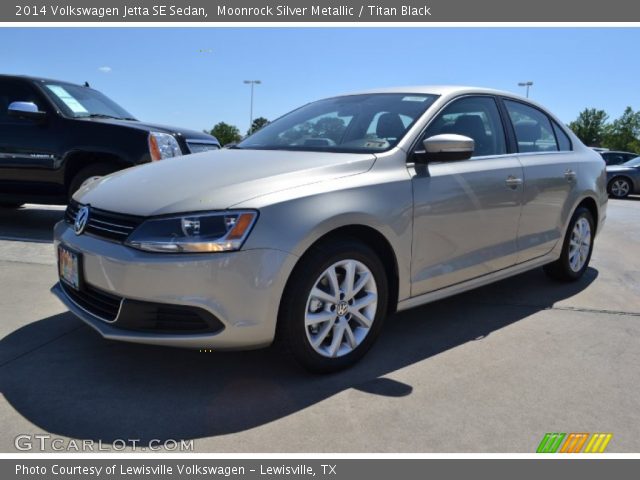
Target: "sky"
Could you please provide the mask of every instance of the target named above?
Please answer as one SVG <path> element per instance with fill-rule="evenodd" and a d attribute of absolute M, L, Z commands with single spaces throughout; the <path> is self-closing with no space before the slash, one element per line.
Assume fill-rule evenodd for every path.
<path fill-rule="evenodd" d="M 470 85 L 502 89 L 525 95 L 518 82 L 533 81 L 529 96 L 546 106 L 567 124 L 586 107 L 604 108 L 613 119 L 620 115 L 627 105 L 640 110 L 640 64 L 637 60 L 640 28 L 283 28 L 37 28 L 0 28 L 0 73 L 33 75 L 79 83 L 87 81 L 141 120 L 199 130 L 210 129 L 220 120 L 238 126 L 243 134 L 248 129 L 250 112 L 250 88 L 243 80 L 261 80 L 254 93 L 254 117 L 263 116 L 271 120 L 307 102 L 333 95 L 380 87 L 438 84 Z"/>

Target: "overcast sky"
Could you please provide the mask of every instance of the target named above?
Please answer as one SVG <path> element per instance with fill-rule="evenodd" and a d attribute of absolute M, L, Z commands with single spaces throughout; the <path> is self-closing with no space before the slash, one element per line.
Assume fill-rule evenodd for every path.
<path fill-rule="evenodd" d="M 208 28 L 0 28 L 0 71 L 46 77 L 80 83 L 87 81 L 140 119 L 201 130 L 221 121 L 237 125 L 243 133 L 248 129 L 250 89 L 242 80 L 257 79 L 263 81 L 255 90 L 254 115 L 272 119 L 306 102 L 336 94 L 378 87 L 424 84 L 450 84 L 484 86 L 524 93 L 518 81 L 534 81 L 530 96 L 545 105 L 566 122 L 573 120 L 584 107 L 604 108 L 612 117 L 619 116 L 627 105 L 640 110 L 640 63 L 637 58 L 640 41 L 640 29 L 626 28 Z"/>

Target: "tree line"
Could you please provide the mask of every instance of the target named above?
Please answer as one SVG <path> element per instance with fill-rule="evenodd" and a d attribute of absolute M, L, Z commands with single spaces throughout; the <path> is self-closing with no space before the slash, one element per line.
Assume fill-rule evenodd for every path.
<path fill-rule="evenodd" d="M 593 147 L 603 147 L 608 149 L 640 153 L 640 111 L 635 111 L 628 106 L 619 118 L 609 121 L 609 116 L 604 110 L 593 108 L 586 108 L 579 114 L 577 119 L 568 125 L 585 145 Z"/>
<path fill-rule="evenodd" d="M 237 143 L 242 140 L 243 137 L 238 127 L 234 125 L 228 124 L 225 122 L 219 122 L 210 130 L 204 130 L 204 132 L 216 137 L 222 146 L 229 144 Z M 259 117 L 254 119 L 251 126 L 246 135 L 250 135 L 265 126 L 269 121 L 263 117 Z"/>

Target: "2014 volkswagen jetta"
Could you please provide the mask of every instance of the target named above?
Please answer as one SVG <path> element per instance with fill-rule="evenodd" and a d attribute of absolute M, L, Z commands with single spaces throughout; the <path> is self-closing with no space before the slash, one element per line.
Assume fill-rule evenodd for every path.
<path fill-rule="evenodd" d="M 54 227 L 60 282 L 52 289 L 71 311 L 107 338 L 132 342 L 198 348 L 228 349 L 266 347 L 277 337 L 303 366 L 316 371 L 333 371 L 352 364 L 370 348 L 389 313 L 423 304 L 541 266 L 552 276 L 566 281 L 580 278 L 589 264 L 595 236 L 604 222 L 607 200 L 605 162 L 542 107 L 506 92 L 463 87 L 410 87 L 339 96 L 311 103 L 285 115 L 232 148 L 132 168 L 86 183 L 75 195 L 64 220 Z"/>

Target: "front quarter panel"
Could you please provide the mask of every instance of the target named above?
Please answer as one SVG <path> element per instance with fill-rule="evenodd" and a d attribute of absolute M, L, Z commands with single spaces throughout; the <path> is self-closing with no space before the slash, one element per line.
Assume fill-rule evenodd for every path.
<path fill-rule="evenodd" d="M 412 234 L 412 194 L 409 176 L 405 168 L 398 168 L 395 159 L 377 160 L 372 169 L 365 173 L 339 178 L 263 196 L 234 206 L 233 208 L 250 208 L 259 210 L 260 216 L 243 249 L 269 248 L 282 250 L 300 258 L 319 238 L 339 228 L 354 225 L 372 227 L 384 236 L 395 252 L 399 281 L 399 300 L 410 296 L 410 265 Z M 404 157 L 403 151 L 396 151 L 392 156 Z"/>

